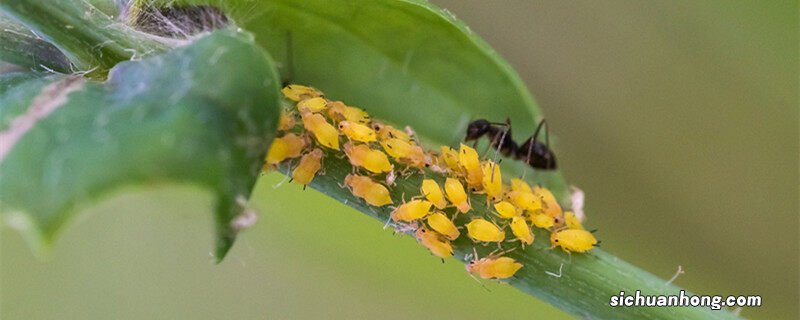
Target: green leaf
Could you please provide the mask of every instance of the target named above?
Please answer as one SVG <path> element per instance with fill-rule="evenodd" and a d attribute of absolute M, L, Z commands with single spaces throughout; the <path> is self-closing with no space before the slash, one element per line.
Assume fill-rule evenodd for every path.
<path fill-rule="evenodd" d="M 39 71 L 51 70 L 63 73 L 70 72 L 70 65 L 69 61 L 60 50 L 51 44 L 37 36 L 21 24 L 17 23 L 1 13 L 0 14 L 0 54 L 0 61 L 4 61 L 21 67 Z"/>
<path fill-rule="evenodd" d="M 141 58 L 148 55 L 162 52 L 170 47 L 160 39 L 135 31 L 130 27 L 113 19 L 86 1 L 58 0 L 43 1 L 25 0 L 2 0 L 0 4 L 0 9 L 8 16 L 16 20 L 35 32 L 54 45 L 66 55 L 78 70 L 89 72 L 103 77 L 106 71 L 121 61 Z"/>
<path fill-rule="evenodd" d="M 400 125 L 412 125 L 423 140 L 436 144 L 456 144 L 463 136 L 468 122 L 480 117 L 499 122 L 511 117 L 514 138 L 521 142 L 531 136 L 539 121 L 544 117 L 517 73 L 484 41 L 451 13 L 425 1 L 395 0 L 348 1 L 340 0 L 265 0 L 256 2 L 245 0 L 226 0 L 221 3 L 240 26 L 256 35 L 256 41 L 270 52 L 279 64 L 284 81 L 315 86 L 331 96 L 366 109 L 370 114 Z M 559 170 L 534 172 L 536 179 L 548 186 L 563 203 L 569 203 L 567 186 Z M 159 1 L 155 3 L 184 4 L 219 4 L 219 1 L 197 0 Z M 526 166 L 509 160 L 510 171 L 520 175 Z"/>
<path fill-rule="evenodd" d="M 0 75 L 0 182 L 0 210 L 7 224 L 20 230 L 39 253 L 49 248 L 57 231 L 84 205 L 126 186 L 159 183 L 196 183 L 217 194 L 216 226 L 217 232 L 216 257 L 221 260 L 232 244 L 236 232 L 230 221 L 244 209 L 236 202 L 237 196 L 247 199 L 259 173 L 264 154 L 274 136 L 279 108 L 279 81 L 270 58 L 244 35 L 221 31 L 199 39 L 187 46 L 137 62 L 125 62 L 115 66 L 105 84 L 75 76 L 57 75 L 45 76 L 27 73 Z"/>

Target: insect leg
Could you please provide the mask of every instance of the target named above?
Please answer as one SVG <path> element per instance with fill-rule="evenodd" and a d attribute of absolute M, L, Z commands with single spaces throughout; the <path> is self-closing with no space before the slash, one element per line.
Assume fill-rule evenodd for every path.
<path fill-rule="evenodd" d="M 539 128 L 544 127 L 545 142 L 546 150 L 550 150 L 549 131 L 549 127 L 547 124 L 545 119 L 542 119 L 542 120 L 539 125 L 539 127 L 534 134 L 534 145 L 538 138 Z M 550 168 L 551 166 L 551 161 L 552 157 L 547 156 L 547 167 Z"/>
<path fill-rule="evenodd" d="M 500 141 L 495 147 L 495 153 L 493 161 L 491 170 L 492 170 L 490 181 L 493 182 L 494 175 L 495 171 L 495 167 L 497 164 L 497 159 L 499 152 L 502 147 L 502 145 L 504 142 L 511 127 L 510 120 L 508 117 L 505 124 L 505 128 L 503 129 Z M 496 135 L 493 139 L 493 143 L 491 144 L 495 144 L 494 141 L 496 137 Z"/>

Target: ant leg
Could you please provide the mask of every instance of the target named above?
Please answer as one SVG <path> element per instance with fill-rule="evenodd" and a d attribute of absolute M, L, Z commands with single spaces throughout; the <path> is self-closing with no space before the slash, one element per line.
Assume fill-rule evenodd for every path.
<path fill-rule="evenodd" d="M 538 141 L 538 137 L 539 133 L 543 126 L 547 127 L 546 123 L 546 119 L 542 119 L 539 123 L 533 135 L 525 142 L 528 146 L 526 155 L 525 162 L 532 171 L 534 169 L 530 164 L 531 157 L 533 148 L 537 141 Z M 524 180 L 525 176 L 529 169 L 525 169 L 523 173 L 522 179 Z M 549 134 L 547 134 L 546 137 L 549 149 Z M 548 160 L 548 168 L 549 166 L 549 158 Z M 549 126 L 548 129 L 549 132 Z"/>
<path fill-rule="evenodd" d="M 497 158 L 501 148 L 502 148 L 502 145 L 498 144 L 495 148 L 495 153 L 492 164 L 492 172 L 490 180 L 492 183 L 493 181 L 495 171 L 495 167 L 497 164 Z M 504 142 L 511 127 L 510 120 L 510 118 L 507 118 L 506 122 L 505 127 L 502 134 L 500 139 L 500 143 Z M 495 139 L 494 138 L 492 142 L 493 145 L 495 141 Z"/>
<path fill-rule="evenodd" d="M 545 119 L 543 119 L 540 123 L 540 127 L 544 126 L 545 144 L 547 150 L 550 150 L 549 131 L 549 125 L 547 124 Z M 551 161 L 552 157 L 548 157 L 547 160 L 547 167 L 550 168 L 551 166 Z M 538 128 L 535 134 L 534 143 L 538 138 Z"/>

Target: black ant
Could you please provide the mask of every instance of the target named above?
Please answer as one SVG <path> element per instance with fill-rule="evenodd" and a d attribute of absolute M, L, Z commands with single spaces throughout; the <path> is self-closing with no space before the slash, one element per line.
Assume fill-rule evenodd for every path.
<path fill-rule="evenodd" d="M 512 140 L 510 119 L 507 119 L 505 123 L 490 122 L 484 119 L 479 119 L 470 123 L 467 128 L 467 132 L 464 141 L 471 141 L 475 140 L 475 144 L 473 146 L 477 144 L 478 139 L 485 135 L 491 139 L 490 145 L 501 152 L 506 157 L 512 156 L 516 157 L 519 148 L 516 142 Z M 504 126 L 504 128 L 497 127 L 499 126 Z"/>
<path fill-rule="evenodd" d="M 542 120 L 537 127 L 533 135 L 529 138 L 521 145 L 514 142 L 511 136 L 511 123 L 509 118 L 505 123 L 490 122 L 484 119 L 479 119 L 472 122 L 468 126 L 465 141 L 477 140 L 483 136 L 487 136 L 491 139 L 490 146 L 496 149 L 506 156 L 512 156 L 518 160 L 522 160 L 530 166 L 534 168 L 548 170 L 553 170 L 557 168 L 555 155 L 549 148 L 549 134 L 545 133 L 545 142 L 543 143 L 537 138 L 543 127 L 546 131 L 550 131 L 545 120 Z"/>

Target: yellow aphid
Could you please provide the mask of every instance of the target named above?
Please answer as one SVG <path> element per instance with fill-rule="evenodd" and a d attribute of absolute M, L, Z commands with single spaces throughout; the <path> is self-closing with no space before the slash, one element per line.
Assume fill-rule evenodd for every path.
<path fill-rule="evenodd" d="M 410 222 L 424 217 L 429 213 L 432 205 L 432 203 L 428 201 L 424 200 L 413 200 L 408 202 L 404 203 L 395 209 L 391 214 L 391 218 L 396 221 Z"/>
<path fill-rule="evenodd" d="M 295 126 L 296 122 L 295 117 L 289 112 L 285 110 L 284 109 L 281 113 L 279 120 L 278 130 L 281 131 L 286 131 L 291 129 Z"/>
<path fill-rule="evenodd" d="M 501 257 L 497 258 L 483 258 L 478 260 L 474 260 L 467 264 L 466 268 L 468 272 L 473 274 L 477 273 L 482 279 L 504 279 L 512 277 L 517 271 L 523 267 L 522 264 L 509 257 Z"/>
<path fill-rule="evenodd" d="M 586 230 L 574 229 L 567 229 L 559 231 L 551 233 L 551 243 L 553 247 L 561 246 L 563 250 L 569 252 L 585 252 L 591 250 L 598 242 L 594 235 Z"/>
<path fill-rule="evenodd" d="M 466 169 L 480 169 L 480 162 L 479 157 L 475 149 L 466 145 L 462 143 L 460 144 L 460 148 L 458 156 L 459 165 Z"/>
<path fill-rule="evenodd" d="M 482 184 L 484 189 L 490 201 L 496 201 L 502 199 L 502 188 L 503 190 L 500 166 L 491 161 L 486 161 L 482 166 L 483 179 Z"/>
<path fill-rule="evenodd" d="M 539 211 L 542 207 L 542 203 L 541 199 L 532 193 L 529 193 L 521 191 L 511 191 L 506 194 L 507 198 L 515 207 L 533 212 Z"/>
<path fill-rule="evenodd" d="M 584 230 L 584 227 L 583 227 L 581 222 L 577 217 L 574 212 L 570 211 L 566 211 L 564 214 L 564 220 L 567 228 L 570 229 L 575 229 Z"/>
<path fill-rule="evenodd" d="M 369 115 L 363 110 L 359 108 L 355 107 L 351 107 L 346 105 L 340 101 L 335 101 L 333 102 L 329 102 L 327 111 L 329 116 L 340 121 L 344 120 L 356 123 L 360 123 L 364 124 L 369 122 Z"/>
<path fill-rule="evenodd" d="M 345 177 L 344 181 L 354 195 L 365 200 L 369 204 L 375 206 L 382 206 L 393 203 L 387 188 L 379 183 L 375 182 L 369 177 L 349 174 Z"/>
<path fill-rule="evenodd" d="M 338 126 L 342 133 L 343 133 L 349 138 L 356 141 L 369 142 L 376 141 L 376 134 L 374 130 L 365 125 L 359 123 L 347 121 L 340 121 Z"/>
<path fill-rule="evenodd" d="M 274 139 L 267 154 L 266 159 L 267 164 L 272 165 L 276 164 L 286 159 L 299 157 L 306 146 L 306 140 L 292 133 L 290 133 L 278 138 Z"/>
<path fill-rule="evenodd" d="M 312 98 L 301 100 L 297 105 L 297 109 L 301 111 L 301 112 L 308 111 L 316 113 L 321 111 L 325 109 L 327 105 L 327 101 L 321 97 L 316 97 Z"/>
<path fill-rule="evenodd" d="M 423 168 L 427 166 L 429 162 L 426 158 L 425 151 L 419 146 L 413 143 L 411 146 L 410 152 L 407 157 L 402 158 L 401 161 L 411 166 L 419 168 Z"/>
<path fill-rule="evenodd" d="M 420 243 L 431 251 L 435 255 L 441 258 L 445 258 L 449 257 L 453 255 L 453 250 L 451 245 L 449 241 L 445 239 L 440 235 L 435 232 L 428 230 L 421 226 L 415 233 L 415 237 Z"/>
<path fill-rule="evenodd" d="M 407 158 L 411 153 L 412 151 L 412 144 L 404 140 L 397 138 L 390 138 L 388 139 L 382 139 L 380 143 L 387 154 L 388 154 L 394 158 L 397 159 Z"/>
<path fill-rule="evenodd" d="M 534 240 L 534 236 L 530 228 L 525 219 L 519 216 L 514 216 L 511 221 L 510 227 L 515 237 L 520 240 L 523 244 L 528 245 L 532 244 Z"/>
<path fill-rule="evenodd" d="M 502 242 L 505 238 L 505 233 L 495 224 L 481 218 L 470 221 L 467 225 L 468 235 L 474 240 L 478 241 L 487 242 Z"/>
<path fill-rule="evenodd" d="M 373 122 L 373 127 L 377 132 L 380 140 L 382 141 L 396 138 L 404 141 L 410 143 L 412 140 L 410 135 L 404 131 L 397 129 L 390 125 L 385 124 L 378 122 Z"/>
<path fill-rule="evenodd" d="M 529 184 L 523 180 L 516 178 L 515 178 L 511 180 L 511 190 L 514 191 L 524 192 L 529 193 L 533 193 L 533 192 Z"/>
<path fill-rule="evenodd" d="M 451 148 L 447 146 L 441 146 L 441 157 L 449 169 L 453 172 L 460 172 L 461 170 L 458 164 L 458 152 Z"/>
<path fill-rule="evenodd" d="M 338 132 L 334 126 L 327 122 L 322 115 L 306 111 L 301 113 L 301 118 L 305 129 L 312 133 L 317 141 L 324 146 L 335 150 L 339 150 L 339 143 Z"/>
<path fill-rule="evenodd" d="M 443 193 L 441 189 L 438 184 L 434 180 L 430 179 L 424 179 L 421 186 L 421 192 L 426 198 L 428 200 L 434 204 L 437 209 L 443 209 L 447 206 L 447 202 Z"/>
<path fill-rule="evenodd" d="M 563 214 L 562 209 L 558 203 L 555 197 L 550 190 L 542 187 L 536 187 L 533 189 L 533 193 L 541 198 L 543 203 L 543 207 L 544 213 L 555 218 L 560 216 Z"/>
<path fill-rule="evenodd" d="M 464 187 L 459 180 L 451 178 L 447 178 L 445 182 L 445 192 L 449 201 L 458 208 L 459 212 L 464 213 L 468 212 L 471 208 L 468 197 L 465 191 Z"/>
<path fill-rule="evenodd" d="M 529 216 L 531 223 L 538 228 L 547 229 L 552 228 L 555 223 L 554 218 L 543 213 L 534 213 Z"/>
<path fill-rule="evenodd" d="M 292 171 L 292 179 L 296 182 L 305 185 L 311 182 L 321 168 L 321 160 L 323 156 L 322 149 L 316 148 L 310 152 L 303 155 L 297 167 Z"/>
<path fill-rule="evenodd" d="M 397 138 L 390 138 L 388 139 L 382 139 L 381 144 L 386 153 L 401 162 L 417 168 L 422 168 L 426 166 L 426 156 L 424 150 L 419 146 L 413 143 Z"/>
<path fill-rule="evenodd" d="M 428 225 L 434 230 L 443 235 L 450 240 L 454 240 L 458 238 L 460 234 L 460 232 L 456 226 L 444 213 L 440 212 L 436 212 L 428 216 L 427 219 Z"/>
<path fill-rule="evenodd" d="M 502 201 L 493 205 L 495 209 L 501 217 L 506 218 L 512 218 L 518 216 L 520 213 L 518 209 L 512 204 L 507 201 Z"/>
<path fill-rule="evenodd" d="M 313 88 L 305 86 L 299 85 L 288 85 L 281 90 L 284 95 L 289 99 L 297 102 L 307 98 L 318 97 L 322 95 L 320 92 Z"/>
<path fill-rule="evenodd" d="M 464 144 L 461 144 L 458 156 L 458 161 L 459 165 L 463 170 L 466 176 L 467 183 L 472 189 L 476 190 L 482 187 L 483 179 L 483 173 L 478 155 L 476 150 Z"/>
<path fill-rule="evenodd" d="M 350 162 L 353 166 L 362 167 L 371 172 L 376 173 L 388 172 L 392 171 L 392 166 L 389 161 L 387 156 L 381 151 L 372 149 L 367 145 L 363 144 L 353 145 L 350 141 L 344 145 L 344 151 Z"/>

